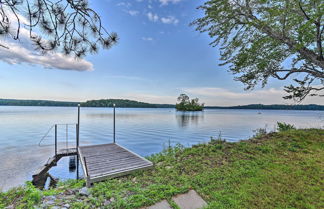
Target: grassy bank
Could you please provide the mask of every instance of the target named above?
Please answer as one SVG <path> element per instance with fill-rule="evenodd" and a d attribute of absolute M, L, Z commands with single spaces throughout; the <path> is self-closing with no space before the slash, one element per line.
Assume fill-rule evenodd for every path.
<path fill-rule="evenodd" d="M 197 145 L 192 148 L 185 148 L 178 146 L 150 157 L 155 164 L 155 168 L 151 170 L 137 173 L 129 176 L 95 184 L 90 190 L 90 195 L 85 197 L 75 192 L 77 188 L 83 187 L 84 181 L 69 181 L 54 189 L 47 191 L 40 191 L 30 186 L 22 188 L 16 188 L 5 193 L 0 193 L 0 208 L 11 205 L 17 208 L 29 208 L 36 204 L 40 205 L 46 196 L 59 196 L 64 197 L 56 200 L 58 206 L 67 203 L 73 208 L 137 208 L 147 205 L 151 205 L 165 198 L 172 204 L 171 197 L 177 194 L 186 192 L 190 189 L 194 189 L 208 202 L 209 208 L 324 208 L 324 202 L 324 151 L 324 130 L 310 129 L 307 130 L 291 130 L 263 135 L 249 140 L 236 143 L 230 143 L 219 140 L 213 140 L 208 144 Z"/>

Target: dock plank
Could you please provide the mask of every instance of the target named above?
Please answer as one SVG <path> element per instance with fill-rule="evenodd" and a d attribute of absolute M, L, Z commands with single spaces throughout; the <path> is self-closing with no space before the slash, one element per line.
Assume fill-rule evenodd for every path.
<path fill-rule="evenodd" d="M 95 174 L 92 178 L 93 183 L 94 182 L 98 181 L 98 179 L 107 177 L 105 176 L 109 175 L 109 179 L 110 178 L 118 177 L 123 175 L 128 174 L 136 170 L 142 170 L 152 168 L 145 165 L 146 166 L 134 166 L 127 168 L 120 169 L 108 172 L 108 173 Z"/>
<path fill-rule="evenodd" d="M 144 165 L 148 165 L 147 164 L 146 162 L 132 161 L 128 161 L 130 162 L 125 162 L 118 164 L 111 165 L 111 164 L 102 165 L 95 167 L 89 167 L 88 165 L 88 170 L 91 176 L 91 173 L 103 171 L 108 171 L 117 169 L 121 169 L 126 167 L 126 168 L 130 166 Z"/>
<path fill-rule="evenodd" d="M 97 167 L 103 165 L 118 165 L 122 163 L 129 162 L 143 162 L 139 159 L 134 157 L 130 157 L 126 158 L 113 160 L 97 161 L 93 161 L 88 163 L 90 165 L 94 167 Z"/>
<path fill-rule="evenodd" d="M 109 176 L 117 173 L 117 174 L 124 171 L 134 171 L 140 168 L 144 168 L 149 166 L 146 164 L 140 164 L 136 165 L 130 165 L 123 167 L 117 167 L 110 170 L 108 170 L 104 169 L 93 172 L 90 172 L 91 179 L 97 176 L 105 175 L 109 177 Z"/>

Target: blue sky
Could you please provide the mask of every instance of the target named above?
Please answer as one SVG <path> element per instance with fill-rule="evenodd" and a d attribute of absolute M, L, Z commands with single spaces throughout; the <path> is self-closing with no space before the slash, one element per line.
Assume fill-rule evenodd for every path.
<path fill-rule="evenodd" d="M 255 103 L 263 103 L 267 104 L 280 103 L 291 104 L 292 102 L 281 99 L 283 94 L 282 87 L 287 83 L 271 79 L 266 89 L 257 88 L 253 91 L 245 92 L 242 84 L 233 80 L 233 76 L 223 67 L 218 66 L 219 62 L 219 50 L 210 46 L 211 39 L 207 35 L 196 32 L 194 27 L 188 25 L 203 13 L 195 8 L 205 2 L 198 0 L 114 0 L 96 1 L 92 0 L 90 4 L 101 16 L 107 30 L 117 32 L 120 38 L 119 43 L 109 50 L 100 50 L 98 54 L 88 56 L 83 60 L 78 61 L 58 55 L 44 59 L 36 56 L 32 56 L 30 51 L 21 49 L 25 44 L 21 41 L 15 45 L 17 53 L 9 54 L 1 48 L 0 55 L 0 98 L 35 99 L 43 99 L 73 101 L 85 101 L 90 99 L 113 98 L 126 98 L 155 103 L 175 103 L 177 96 L 181 93 L 186 93 L 191 97 L 197 97 L 207 105 L 233 105 Z M 311 103 L 324 104 L 319 98 L 310 98 L 303 103 Z"/>

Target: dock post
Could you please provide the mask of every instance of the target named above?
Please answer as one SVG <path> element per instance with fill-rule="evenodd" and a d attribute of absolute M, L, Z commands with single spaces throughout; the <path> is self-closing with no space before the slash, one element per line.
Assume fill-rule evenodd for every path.
<path fill-rule="evenodd" d="M 79 156 L 77 152 L 76 161 L 76 178 L 78 181 L 79 177 Z"/>
<path fill-rule="evenodd" d="M 55 159 L 57 159 L 57 124 L 55 124 Z"/>
<path fill-rule="evenodd" d="M 115 143 L 115 104 L 113 104 L 113 143 Z"/>
<path fill-rule="evenodd" d="M 78 151 L 79 143 L 79 129 L 80 125 L 79 127 L 80 121 L 80 104 L 78 104 L 78 117 L 76 127 L 76 151 L 77 155 L 76 158 L 77 156 L 76 163 L 76 177 L 78 181 L 79 178 L 79 155 Z"/>
<path fill-rule="evenodd" d="M 79 177 L 79 161 L 78 148 L 79 144 L 78 141 L 79 143 L 79 138 L 78 134 L 79 130 L 79 126 L 80 125 L 76 124 L 76 178 L 78 181 Z"/>
<path fill-rule="evenodd" d="M 86 159 L 87 158 L 83 157 L 85 172 L 86 177 L 85 175 L 86 179 L 86 187 L 89 188 L 90 188 L 91 185 L 90 178 L 88 171 L 88 169 Z"/>
<path fill-rule="evenodd" d="M 78 115 L 76 129 L 77 133 L 76 140 L 76 147 L 78 153 L 79 141 L 79 136 L 80 122 L 80 104 L 78 104 Z"/>

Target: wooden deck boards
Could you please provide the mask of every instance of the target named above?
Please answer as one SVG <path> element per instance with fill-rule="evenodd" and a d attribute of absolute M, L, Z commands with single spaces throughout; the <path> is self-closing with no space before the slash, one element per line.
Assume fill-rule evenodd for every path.
<path fill-rule="evenodd" d="M 85 177 L 87 182 L 87 186 L 90 186 L 92 183 L 106 179 L 120 176 L 125 175 L 133 171 L 141 169 L 147 169 L 153 166 L 152 162 L 145 159 L 121 146 L 117 144 L 111 143 L 113 144 L 107 144 L 87 146 L 79 146 L 79 154 L 80 158 L 83 168 Z"/>

